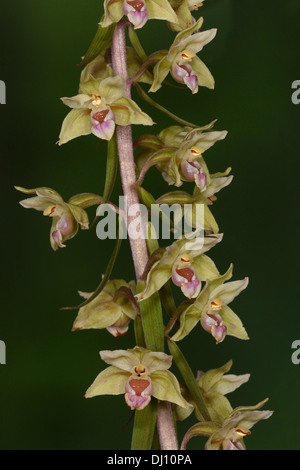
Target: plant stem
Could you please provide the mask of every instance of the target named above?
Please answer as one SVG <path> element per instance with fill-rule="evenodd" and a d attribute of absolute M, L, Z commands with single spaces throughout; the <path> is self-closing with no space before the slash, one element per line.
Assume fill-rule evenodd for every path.
<path fill-rule="evenodd" d="M 159 438 L 160 442 L 161 450 L 178 450 L 178 444 L 176 434 L 174 428 L 174 424 L 171 406 L 169 402 L 158 402 L 157 419 L 157 426 Z"/>
<path fill-rule="evenodd" d="M 136 178 L 134 162 L 132 135 L 131 126 L 117 126 L 116 130 L 119 158 L 120 170 L 123 192 L 126 199 L 127 209 L 136 204 L 140 204 L 137 192 L 135 188 Z M 112 60 L 114 75 L 122 75 L 126 86 L 125 96 L 131 98 L 131 89 L 128 77 L 126 53 L 126 49 L 125 30 L 126 24 L 122 19 L 116 26 L 112 40 Z M 143 273 L 147 263 L 148 257 L 146 244 L 144 239 L 140 238 L 134 239 L 129 234 L 129 239 L 130 243 L 137 280 L 141 279 Z M 134 219 L 142 228 L 142 217 L 138 222 L 137 216 L 131 217 L 127 214 L 127 226 L 130 226 L 130 222 Z"/>
<path fill-rule="evenodd" d="M 127 211 L 133 204 L 139 204 L 139 198 L 135 187 L 136 179 L 134 160 L 132 134 L 131 126 L 117 126 L 116 132 L 119 157 L 120 171 L 123 193 L 127 200 Z M 113 70 L 115 75 L 122 75 L 126 86 L 125 96 L 131 99 L 131 85 L 129 80 L 127 68 L 126 45 L 125 30 L 126 26 L 126 22 L 122 20 L 116 25 L 111 44 Z M 161 449 L 177 450 L 178 446 L 177 441 L 170 403 L 165 402 L 158 407 L 157 424 L 159 432 Z M 142 238 L 135 239 L 131 237 L 129 232 L 129 238 L 132 254 L 137 280 L 141 279 L 148 260 L 148 255 L 146 241 Z M 128 215 L 126 223 L 130 224 L 131 219 Z M 140 227 L 142 227 L 142 219 L 140 215 Z M 134 218 L 136 222 L 136 214 Z"/>

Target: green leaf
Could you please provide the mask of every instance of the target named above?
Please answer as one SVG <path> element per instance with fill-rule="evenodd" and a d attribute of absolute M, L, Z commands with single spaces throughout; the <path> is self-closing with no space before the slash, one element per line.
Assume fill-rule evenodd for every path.
<path fill-rule="evenodd" d="M 199 412 L 204 419 L 204 420 L 209 421 L 211 419 L 203 398 L 202 394 L 192 371 L 190 367 L 183 354 L 175 342 L 168 338 L 168 344 L 169 350 L 173 358 L 190 393 L 197 407 Z"/>
<path fill-rule="evenodd" d="M 152 296 L 140 303 L 140 307 L 143 326 L 147 348 L 153 351 L 164 351 L 164 329 L 161 304 L 159 294 L 155 292 Z"/>
<path fill-rule="evenodd" d="M 157 402 L 155 399 L 151 399 L 150 403 L 141 411 L 137 410 L 135 413 L 135 419 L 133 433 L 132 437 L 131 450 L 151 450 L 156 423 L 157 407 Z"/>
<path fill-rule="evenodd" d="M 115 23 L 105 28 L 103 28 L 99 23 L 99 26 L 95 36 L 89 48 L 82 61 L 79 65 L 84 66 L 91 62 L 94 59 L 105 49 L 109 47 L 112 36 L 115 28 Z M 101 20 L 102 22 L 104 15 Z"/>

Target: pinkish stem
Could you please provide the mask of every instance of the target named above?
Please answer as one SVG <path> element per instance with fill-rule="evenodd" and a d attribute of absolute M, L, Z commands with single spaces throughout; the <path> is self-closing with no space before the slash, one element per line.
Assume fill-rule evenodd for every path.
<path fill-rule="evenodd" d="M 127 200 L 127 211 L 132 205 L 139 204 L 139 200 L 137 192 L 135 188 L 136 180 L 131 126 L 117 126 L 116 130 L 120 169 L 123 193 Z M 126 86 L 125 96 L 131 98 L 131 84 L 128 75 L 127 67 L 126 46 L 125 32 L 126 22 L 122 20 L 116 25 L 111 43 L 112 61 L 114 75 L 122 75 Z M 158 404 L 157 423 L 161 449 L 164 450 L 177 450 L 178 446 L 170 402 L 162 402 Z M 148 254 L 145 239 L 141 238 L 135 239 L 129 236 L 132 254 L 137 280 L 141 279 L 148 260 Z M 134 219 L 136 223 L 140 222 L 140 227 L 142 227 L 142 218 L 138 222 L 135 217 L 128 217 L 127 223 L 129 224 Z"/>
<path fill-rule="evenodd" d="M 134 186 L 136 183 L 136 179 L 133 150 L 132 133 L 131 125 L 127 126 L 117 126 L 116 130 L 119 158 L 120 170 L 122 183 L 123 193 L 126 198 L 127 210 L 134 205 L 139 204 L 139 200 L 137 192 Z M 131 87 L 129 82 L 127 68 L 125 32 L 126 23 L 122 20 L 116 25 L 112 40 L 112 60 L 114 75 L 122 75 L 126 86 L 125 96 L 131 98 Z M 134 265 L 137 279 L 141 279 L 143 273 L 147 263 L 148 257 L 147 248 L 145 239 L 141 238 L 135 239 L 129 236 Z M 142 217 L 138 221 L 136 215 L 132 216 L 128 216 L 127 221 L 128 227 L 133 220 L 142 227 Z"/>

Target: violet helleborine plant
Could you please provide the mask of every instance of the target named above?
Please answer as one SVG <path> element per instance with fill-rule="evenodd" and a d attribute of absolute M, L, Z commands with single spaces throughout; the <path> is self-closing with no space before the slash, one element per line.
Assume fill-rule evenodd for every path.
<path fill-rule="evenodd" d="M 62 145 L 77 137 L 93 134 L 95 138 L 107 141 L 107 161 L 106 180 L 103 196 L 91 193 L 80 193 L 65 201 L 55 190 L 43 187 L 28 189 L 16 186 L 17 190 L 33 196 L 20 202 L 23 207 L 36 209 L 52 219 L 50 242 L 54 250 L 65 247 L 65 243 L 76 235 L 79 228 L 91 229 L 86 208 L 109 202 L 119 167 L 123 191 L 128 207 L 141 203 L 149 208 L 167 203 L 183 205 L 192 203 L 191 227 L 196 230 L 177 239 L 165 247 L 160 247 L 156 237 L 147 236 L 151 227 L 139 212 L 133 216 L 127 213 L 127 225 L 132 222 L 144 228 L 145 236 L 135 237 L 128 231 L 136 279 L 110 279 L 120 246 L 119 238 L 106 271 L 95 292 L 79 292 L 85 301 L 73 309 L 79 310 L 73 325 L 73 331 L 85 329 L 105 329 L 116 338 L 125 334 L 129 328 L 134 328 L 136 343 L 126 350 L 100 351 L 101 359 L 109 365 L 95 379 L 86 392 L 86 398 L 103 395 L 124 395 L 124 402 L 136 414 L 131 444 L 134 450 L 158 448 L 165 450 L 184 449 L 191 438 L 202 435 L 208 438 L 204 449 L 245 450 L 244 437 L 250 434 L 250 428 L 260 420 L 270 418 L 272 411 L 258 411 L 267 400 L 253 406 L 244 406 L 233 409 L 226 395 L 248 381 L 249 374 L 239 375 L 226 374 L 232 366 L 232 360 L 223 366 L 195 376 L 177 343 L 199 325 L 198 334 L 210 334 L 213 341 L 220 343 L 229 335 L 242 340 L 249 338 L 240 319 L 228 305 L 248 286 L 248 278 L 228 282 L 232 275 L 232 265 L 224 274 L 220 273 L 212 259 L 205 254 L 223 239 L 209 206 L 216 200 L 215 194 L 232 182 L 231 168 L 215 174 L 210 173 L 207 163 L 210 147 L 226 137 L 227 131 L 212 131 L 215 121 L 202 127 L 186 121 L 172 113 L 153 100 L 152 95 L 164 85 L 170 85 L 166 78 L 175 80 L 184 89 L 173 93 L 197 93 L 200 87 L 214 88 L 214 80 L 210 72 L 197 54 L 216 36 L 216 29 L 202 30 L 203 18 L 195 19 L 192 14 L 203 4 L 187 0 L 104 0 L 104 13 L 94 40 L 83 60 L 78 95 L 61 99 L 71 110 L 63 121 L 58 143 Z M 175 35 L 170 47 L 146 55 L 136 32 L 152 19 L 165 21 Z M 143 100 L 175 120 L 177 124 L 153 134 L 142 134 L 133 143 L 131 125 L 153 126 L 153 121 L 130 96 L 133 85 Z M 184 183 L 191 185 L 191 193 L 179 190 L 170 191 L 156 199 L 142 186 L 146 172 L 154 166 L 167 184 L 178 188 Z M 197 422 L 187 432 L 179 446 L 174 420 L 180 425 L 191 414 Z M 204 219 L 201 227 L 195 226 L 194 214 L 199 206 L 204 206 Z M 170 369 L 173 361 L 181 374 L 181 385 Z M 174 304 L 173 289 L 183 298 L 179 305 Z M 122 217 L 121 210 L 114 205 L 114 211 Z M 125 42 L 127 30 L 131 45 Z M 146 93 L 141 83 L 150 87 Z M 170 354 L 165 353 L 166 344 Z"/>

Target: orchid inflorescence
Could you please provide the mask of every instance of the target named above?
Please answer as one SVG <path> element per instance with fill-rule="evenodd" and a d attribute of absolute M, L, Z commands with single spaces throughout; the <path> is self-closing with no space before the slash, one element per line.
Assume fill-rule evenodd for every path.
<path fill-rule="evenodd" d="M 132 449 L 152 449 L 154 432 L 158 432 L 160 449 L 179 449 L 173 419 L 181 422 L 193 413 L 197 422 L 186 433 L 180 448 L 185 449 L 190 438 L 202 435 L 207 437 L 206 449 L 245 450 L 244 438 L 255 423 L 270 416 L 273 412 L 260 410 L 266 400 L 254 406 L 232 407 L 226 395 L 249 380 L 249 374 L 239 375 L 227 374 L 233 365 L 231 360 L 221 367 L 204 372 L 193 373 L 177 343 L 197 327 L 208 333 L 217 344 L 223 342 L 228 335 L 244 340 L 249 339 L 242 322 L 229 305 L 248 286 L 248 278 L 231 282 L 233 265 L 223 275 L 207 254 L 223 237 L 210 208 L 217 198 L 215 194 L 232 182 L 231 167 L 220 173 L 210 173 L 205 159 L 212 146 L 226 137 L 227 132 L 213 130 L 215 121 L 203 126 L 194 125 L 175 115 L 153 100 L 152 95 L 171 79 L 195 95 L 201 87 L 214 88 L 214 80 L 209 70 L 197 54 L 216 37 L 216 29 L 202 30 L 203 18 L 195 19 L 193 15 L 203 4 L 188 0 L 104 0 L 104 11 L 96 36 L 83 60 L 77 96 L 62 98 L 63 103 L 71 109 L 63 121 L 58 142 L 60 146 L 75 138 L 91 134 L 107 143 L 107 178 L 102 196 L 92 193 L 80 193 L 66 201 L 53 189 L 42 187 L 31 189 L 16 186 L 17 190 L 32 196 L 19 202 L 23 207 L 36 209 L 52 219 L 50 242 L 54 250 L 65 247 L 65 243 L 76 235 L 79 229 L 91 229 L 86 209 L 108 203 L 115 183 L 118 163 L 124 193 L 130 203 L 141 202 L 147 206 L 168 204 L 191 204 L 190 224 L 195 231 L 183 235 L 165 247 L 160 246 L 156 237 L 129 238 L 136 272 L 136 280 L 110 279 L 121 246 L 118 238 L 111 261 L 95 292 L 78 292 L 85 300 L 76 307 L 78 313 L 73 325 L 73 331 L 88 329 L 105 329 L 116 338 L 125 334 L 129 328 L 134 327 L 136 345 L 126 350 L 100 351 L 101 359 L 109 365 L 96 378 L 85 394 L 87 398 L 107 394 L 124 396 L 125 402 L 135 413 L 135 424 L 132 441 Z M 165 21 L 175 36 L 169 48 L 146 54 L 136 32 L 152 19 Z M 141 98 L 176 121 L 173 125 L 155 134 L 145 133 L 132 142 L 131 125 L 153 126 L 154 122 L 131 97 L 131 86 L 136 88 Z M 168 185 L 179 188 L 185 183 L 191 183 L 192 193 L 180 190 L 170 191 L 156 199 L 143 185 L 145 175 L 154 166 Z M 200 227 L 195 224 L 195 213 L 201 205 L 205 215 Z M 182 377 L 182 384 L 170 370 L 174 360 Z M 183 301 L 177 306 L 172 293 L 176 288 Z M 139 218 L 146 233 L 150 225 Z M 126 44 L 127 28 L 131 46 Z M 167 343 L 170 354 L 163 352 Z"/>

